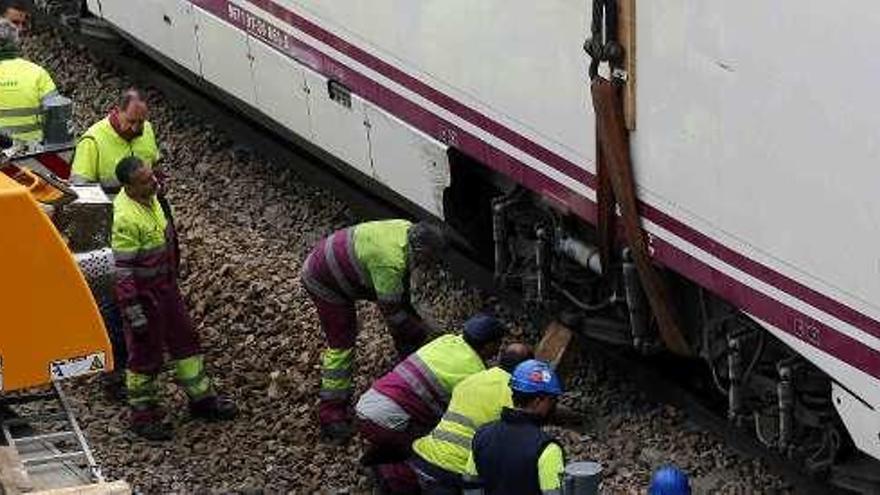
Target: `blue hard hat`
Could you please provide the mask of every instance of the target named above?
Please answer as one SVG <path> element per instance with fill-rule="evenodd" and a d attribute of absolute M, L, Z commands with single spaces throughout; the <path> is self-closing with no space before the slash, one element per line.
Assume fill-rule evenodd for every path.
<path fill-rule="evenodd" d="M 499 340 L 505 335 L 505 329 L 501 322 L 494 317 L 484 313 L 478 313 L 465 322 L 463 333 L 468 343 L 477 346 L 481 346 L 487 343 Z"/>
<path fill-rule="evenodd" d="M 653 475 L 648 491 L 648 495 L 690 495 L 691 493 L 688 477 L 682 470 L 677 467 L 670 465 L 659 468 Z"/>
<path fill-rule="evenodd" d="M 530 359 L 521 363 L 515 368 L 510 381 L 510 386 L 513 391 L 528 394 L 544 394 L 557 396 L 563 393 L 561 382 L 557 374 L 552 368 L 550 364 L 540 360 Z"/>

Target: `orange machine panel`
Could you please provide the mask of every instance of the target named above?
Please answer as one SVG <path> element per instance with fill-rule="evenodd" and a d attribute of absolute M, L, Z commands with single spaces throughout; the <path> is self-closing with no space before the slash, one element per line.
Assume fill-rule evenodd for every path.
<path fill-rule="evenodd" d="M 9 391 L 46 384 L 52 380 L 112 369 L 110 344 L 94 299 L 71 253 L 48 217 L 42 211 L 26 189 L 0 172 L 0 361 L 0 391 Z"/>

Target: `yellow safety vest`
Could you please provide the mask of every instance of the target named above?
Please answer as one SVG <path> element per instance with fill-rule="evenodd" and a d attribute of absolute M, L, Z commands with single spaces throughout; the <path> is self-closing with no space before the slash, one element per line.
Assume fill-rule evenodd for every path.
<path fill-rule="evenodd" d="M 56 93 L 56 87 L 50 75 L 43 67 L 21 58 L 0 60 L 0 132 L 4 133 L 18 141 L 39 142 L 43 139 L 42 122 L 42 103 L 43 99 Z"/>
<path fill-rule="evenodd" d="M 510 374 L 501 368 L 494 367 L 488 370 L 478 373 L 464 380 L 454 389 L 448 409 L 436 427 L 430 434 L 416 440 L 413 444 L 413 451 L 427 462 L 453 473 L 466 474 L 468 461 L 471 451 L 471 443 L 476 430 L 483 425 L 499 419 L 503 408 L 512 406 L 512 393 L 509 387 Z"/>
<path fill-rule="evenodd" d="M 100 183 L 102 187 L 108 190 L 118 189 L 120 185 L 116 177 L 116 167 L 123 158 L 130 156 L 135 156 L 141 159 L 146 165 L 153 166 L 159 157 L 159 152 L 151 122 L 145 122 L 142 135 L 130 141 L 124 139 L 113 129 L 108 116 L 89 127 L 78 142 L 72 166 L 71 175 L 72 180 L 76 182 Z"/>

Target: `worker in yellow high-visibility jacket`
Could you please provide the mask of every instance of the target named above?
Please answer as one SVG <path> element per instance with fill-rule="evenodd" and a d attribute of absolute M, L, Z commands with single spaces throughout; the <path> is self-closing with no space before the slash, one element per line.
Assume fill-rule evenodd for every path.
<path fill-rule="evenodd" d="M 57 94 L 56 86 L 48 71 L 39 65 L 20 57 L 20 42 L 18 28 L 7 18 L 0 18 L 0 133 L 22 142 L 39 142 L 43 140 L 42 121 L 42 107 L 45 100 Z"/>
<path fill-rule="evenodd" d="M 134 156 L 151 168 L 159 161 L 160 155 L 153 128 L 148 119 L 148 106 L 140 92 L 133 88 L 125 91 L 116 106 L 106 117 L 89 127 L 78 141 L 71 170 L 71 181 L 76 184 L 91 183 L 99 183 L 108 194 L 115 195 L 121 187 L 115 173 L 117 164 L 125 157 Z M 168 210 L 163 206 L 167 214 Z"/>

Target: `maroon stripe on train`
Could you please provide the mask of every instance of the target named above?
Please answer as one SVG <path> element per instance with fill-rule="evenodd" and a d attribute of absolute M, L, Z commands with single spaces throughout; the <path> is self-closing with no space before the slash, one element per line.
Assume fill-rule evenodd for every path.
<path fill-rule="evenodd" d="M 662 255 L 668 267 L 681 273 L 740 308 L 756 317 L 769 323 L 809 345 L 841 360 L 876 378 L 880 378 L 880 352 L 764 294 L 721 272 L 660 239 L 655 239 L 653 246 L 657 255 Z"/>
<path fill-rule="evenodd" d="M 457 148 L 492 168 L 533 190 L 554 199 L 574 213 L 595 224 L 596 208 L 593 202 L 452 124 L 308 45 L 271 26 L 268 22 L 236 7 L 240 18 L 234 19 L 230 14 L 230 2 L 226 0 L 193 0 L 193 3 L 229 22 L 327 77 L 341 81 L 359 95 L 424 132 Z M 641 203 L 642 215 L 649 220 L 736 268 L 770 285 L 870 334 L 880 337 L 880 322 L 731 249 L 651 206 Z M 305 33 L 335 47 L 349 44 L 343 41 L 330 43 L 336 36 L 269 0 L 250 0 L 251 3 L 269 12 L 294 27 L 307 26 Z M 356 54 L 363 51 L 359 49 L 346 54 L 378 72 L 387 63 L 370 64 L 376 58 L 368 54 L 362 59 L 356 58 Z M 405 83 L 410 79 L 421 85 L 425 85 L 409 76 L 399 81 L 385 75 L 418 94 L 417 90 Z M 584 171 L 588 180 L 583 183 L 593 188 L 594 177 L 589 171 Z M 668 261 L 659 253 L 656 260 L 664 263 Z M 554 166 L 552 159 L 546 164 Z M 450 97 L 442 95 L 444 100 Z"/>

